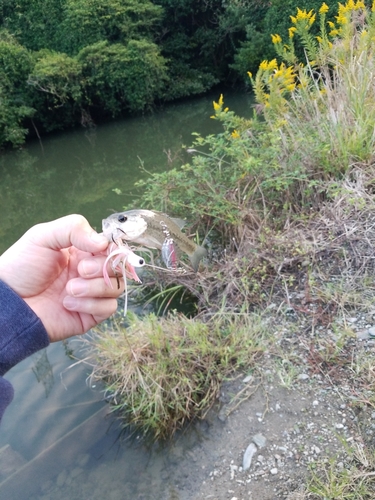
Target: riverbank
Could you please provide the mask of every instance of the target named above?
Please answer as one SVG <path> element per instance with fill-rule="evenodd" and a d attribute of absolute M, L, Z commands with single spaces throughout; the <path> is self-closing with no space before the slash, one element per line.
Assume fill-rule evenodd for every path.
<path fill-rule="evenodd" d="M 160 444 L 153 449 L 163 453 L 166 461 L 153 479 L 166 499 L 263 500 L 372 499 L 375 493 L 374 475 L 375 459 L 375 398 L 373 394 L 375 362 L 375 316 L 373 258 L 375 205 L 365 183 L 358 175 L 356 183 L 346 183 L 346 196 L 322 205 L 319 212 L 295 228 L 292 224 L 281 233 L 272 235 L 272 240 L 297 245 L 306 251 L 292 254 L 266 253 L 254 245 L 246 256 L 233 253 L 218 258 L 210 271 L 191 274 L 162 273 L 165 289 L 178 283 L 196 294 L 201 309 L 210 317 L 223 315 L 220 306 L 224 293 L 233 308 L 226 313 L 245 317 L 248 324 L 257 322 L 258 355 L 252 358 L 245 370 L 229 375 L 220 388 L 213 408 L 204 418 L 184 427 L 169 443 Z M 246 269 L 261 268 L 266 263 L 273 279 L 263 283 L 263 302 L 253 305 L 245 302 L 247 288 L 242 292 L 237 285 L 247 277 Z M 140 479 L 135 498 L 152 500 L 144 474 Z M 255 239 L 248 228 L 247 235 L 250 242 L 262 241 Z M 179 445 L 186 433 L 190 444 Z M 254 453 L 250 464 L 249 456 L 248 448 Z M 246 263 L 242 274 L 239 262 Z M 243 306 L 242 313 L 234 308 Z"/>
<path fill-rule="evenodd" d="M 71 500 L 108 498 L 115 500 L 130 498 L 141 500 L 318 500 L 373 499 L 375 494 L 374 473 L 375 418 L 373 388 L 373 374 L 375 363 L 375 307 L 366 311 L 358 309 L 341 318 L 346 341 L 337 337 L 340 333 L 327 326 L 319 326 L 312 331 L 297 313 L 269 310 L 267 325 L 270 336 L 274 337 L 274 346 L 249 373 L 238 373 L 222 385 L 215 405 L 206 417 L 187 426 L 168 442 L 149 445 L 133 434 L 130 446 L 138 451 L 133 462 L 125 462 L 122 457 L 130 443 L 123 441 L 95 458 L 81 455 L 54 478 L 42 485 L 42 492 L 29 500 L 64 500 L 69 492 Z M 137 478 L 135 482 L 123 480 L 130 469 Z M 251 462 L 244 456 L 250 444 L 254 451 Z M 146 464 L 135 458 L 146 454 L 149 458 Z M 89 467 L 82 466 L 83 461 L 88 462 Z M 109 425 L 103 419 L 101 426 Z"/>

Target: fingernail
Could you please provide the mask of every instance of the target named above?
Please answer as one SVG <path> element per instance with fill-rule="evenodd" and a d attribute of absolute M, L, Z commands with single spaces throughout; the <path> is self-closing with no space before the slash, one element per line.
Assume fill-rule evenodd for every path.
<path fill-rule="evenodd" d="M 74 297 L 78 297 L 82 296 L 86 294 L 88 290 L 88 285 L 86 282 L 82 281 L 78 281 L 72 280 L 68 285 L 68 290 L 70 295 Z"/>
<path fill-rule="evenodd" d="M 109 243 L 107 239 L 104 235 L 103 233 L 98 233 L 95 231 L 93 231 L 90 235 L 91 240 L 97 244 L 103 245 L 106 243 L 108 246 L 108 242 Z"/>
<path fill-rule="evenodd" d="M 98 274 L 101 269 L 100 263 L 95 260 L 91 259 L 85 259 L 81 261 L 82 270 L 82 274 L 86 277 L 90 277 Z"/>
<path fill-rule="evenodd" d="M 63 302 L 64 307 L 69 310 L 76 310 L 78 307 L 78 301 L 73 297 L 68 295 L 64 297 Z"/>

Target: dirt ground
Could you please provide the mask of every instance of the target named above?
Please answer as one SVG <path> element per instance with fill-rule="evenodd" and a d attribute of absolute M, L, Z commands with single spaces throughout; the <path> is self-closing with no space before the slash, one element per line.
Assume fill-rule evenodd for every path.
<path fill-rule="evenodd" d="M 181 499 L 248 500 L 272 500 L 285 498 L 289 500 L 303 498 L 307 474 L 312 464 L 334 456 L 344 468 L 348 457 L 344 444 L 363 443 L 357 427 L 357 419 L 340 394 L 318 377 L 301 382 L 291 390 L 278 386 L 259 387 L 257 391 L 228 416 L 225 422 L 219 422 L 219 418 L 203 425 L 213 426 L 216 437 L 215 441 L 208 440 L 192 453 L 194 469 L 189 476 L 194 475 L 196 482 L 196 491 L 184 491 L 186 485 L 183 483 L 175 485 Z M 257 442 L 249 470 L 243 470 L 244 455 L 248 445 Z M 228 386 L 226 390 L 230 393 L 235 388 Z"/>
<path fill-rule="evenodd" d="M 195 500 L 274 500 L 279 499 L 296 500 L 326 498 L 334 500 L 335 496 L 325 496 L 309 492 L 306 485 L 314 476 L 326 479 L 332 473 L 337 474 L 352 467 L 354 462 L 362 469 L 366 464 L 366 449 L 373 449 L 374 443 L 375 415 L 371 402 L 364 397 L 363 386 L 355 388 L 356 378 L 351 376 L 355 365 L 358 371 L 359 361 L 365 359 L 372 368 L 375 343 L 359 324 L 356 330 L 358 336 L 350 341 L 351 365 L 328 367 L 325 373 L 320 370 L 316 373 L 316 365 L 302 361 L 289 386 L 278 366 L 273 366 L 274 360 L 269 356 L 269 366 L 264 367 L 262 381 L 243 375 L 222 387 L 220 399 L 221 412 L 212 411 L 206 420 L 199 423 L 208 439 L 193 448 L 177 461 L 175 473 L 164 478 L 174 485 L 164 499 Z M 248 458 L 252 451 L 251 465 Z M 336 498 L 349 498 L 344 495 Z"/>

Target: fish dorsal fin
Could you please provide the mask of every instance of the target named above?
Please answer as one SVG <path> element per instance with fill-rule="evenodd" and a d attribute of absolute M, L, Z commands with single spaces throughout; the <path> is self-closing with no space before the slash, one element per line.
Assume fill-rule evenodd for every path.
<path fill-rule="evenodd" d="M 186 224 L 186 221 L 182 219 L 178 218 L 174 218 L 170 217 L 170 219 L 180 228 L 178 229 L 182 229 Z"/>

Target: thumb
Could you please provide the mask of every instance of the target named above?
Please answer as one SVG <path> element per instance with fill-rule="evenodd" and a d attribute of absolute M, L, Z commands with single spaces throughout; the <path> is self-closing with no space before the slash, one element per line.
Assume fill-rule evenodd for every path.
<path fill-rule="evenodd" d="M 73 214 L 49 222 L 38 224 L 29 229 L 25 235 L 35 244 L 41 246 L 55 250 L 67 248 L 73 245 L 80 250 L 95 253 L 103 251 L 106 249 L 109 243 L 107 239 L 103 234 L 99 234 L 91 227 L 86 218 L 81 215 Z"/>

